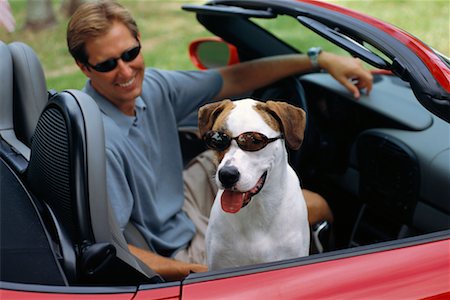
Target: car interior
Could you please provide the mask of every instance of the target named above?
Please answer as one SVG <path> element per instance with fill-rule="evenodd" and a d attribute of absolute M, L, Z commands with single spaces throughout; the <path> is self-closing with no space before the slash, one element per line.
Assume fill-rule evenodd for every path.
<path fill-rule="evenodd" d="M 119 230 L 108 203 L 105 179 L 104 139 L 100 111 L 92 99 L 80 91 L 70 90 L 59 92 L 48 90 L 42 68 L 33 50 L 23 43 L 15 42 L 8 45 L 0 41 L 0 89 L 2 93 L 0 104 L 0 153 L 1 203 L 0 280 L 9 282 L 69 286 L 87 285 L 122 286 L 161 282 L 161 278 L 129 252 L 126 239 Z M 319 72 L 290 77 L 245 95 L 258 99 L 286 101 L 304 109 L 309 114 L 304 143 L 299 151 L 290 151 L 290 162 L 299 176 L 302 186 L 323 195 L 333 211 L 334 223 L 315 224 L 312 229 L 312 254 L 345 249 L 391 241 L 400 245 L 403 239 L 450 229 L 450 192 L 448 186 L 450 171 L 449 123 L 422 107 L 409 83 L 389 72 L 374 72 L 374 87 L 370 96 L 357 101 L 327 73 Z M 274 55 L 301 52 L 260 27 L 249 18 L 199 13 L 196 18 L 211 32 L 237 48 L 241 61 Z M 205 148 L 200 138 L 191 130 L 179 130 L 185 163 Z"/>

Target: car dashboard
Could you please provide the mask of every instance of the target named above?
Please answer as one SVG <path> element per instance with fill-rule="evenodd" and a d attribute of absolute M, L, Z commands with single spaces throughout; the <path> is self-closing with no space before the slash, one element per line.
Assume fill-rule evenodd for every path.
<path fill-rule="evenodd" d="M 419 104 L 408 84 L 397 77 L 384 74 L 375 74 L 373 89 L 369 95 L 363 93 L 360 99 L 355 99 L 343 86 L 326 73 L 306 74 L 300 78 L 306 95 L 309 122 L 306 136 L 312 144 L 314 154 L 306 153 L 301 162 L 299 173 L 306 187 L 318 190 L 326 196 L 335 214 L 336 220 L 338 247 L 356 246 L 375 243 L 449 228 L 449 215 L 450 211 L 448 182 L 450 177 L 450 134 L 448 124 L 430 113 Z"/>

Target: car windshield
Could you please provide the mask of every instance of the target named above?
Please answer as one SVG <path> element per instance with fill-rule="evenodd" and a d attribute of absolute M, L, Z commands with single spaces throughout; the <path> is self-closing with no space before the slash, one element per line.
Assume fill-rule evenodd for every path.
<path fill-rule="evenodd" d="M 374 3 L 367 5 L 363 3 L 343 2 L 338 1 L 338 5 L 351 8 L 368 15 L 372 16 L 389 24 L 394 24 L 403 31 L 427 44 L 440 58 L 447 66 L 450 66 L 450 61 L 449 56 L 450 52 L 448 39 L 443 39 L 438 41 L 434 40 L 429 41 L 428 31 L 421 27 L 411 20 L 419 19 L 422 20 L 428 18 L 422 18 L 422 13 L 429 15 L 431 11 L 438 11 L 433 18 L 429 18 L 433 23 L 422 25 L 433 28 L 433 32 L 441 31 L 444 36 L 448 36 L 448 12 L 441 13 L 442 7 L 436 3 L 430 6 L 426 11 L 420 12 L 420 9 L 413 10 L 410 4 L 405 12 L 410 16 L 409 21 L 404 19 L 393 19 L 392 15 L 386 13 L 385 8 L 381 8 L 380 3 Z M 348 54 L 346 50 L 325 39 L 299 23 L 296 19 L 291 16 L 283 15 L 277 15 L 275 19 L 252 18 L 253 22 L 270 32 L 275 36 L 300 52 L 304 52 L 311 47 L 315 47 L 319 46 L 323 49 L 331 52 L 343 55 Z M 393 63 L 391 59 L 378 49 L 364 41 L 363 47 L 384 60 L 389 64 Z M 421 7 L 421 3 L 415 3 L 413 7 Z M 366 68 L 373 69 L 374 67 L 366 63 Z"/>
<path fill-rule="evenodd" d="M 346 50 L 322 37 L 311 30 L 300 24 L 298 20 L 290 16 L 282 15 L 278 15 L 276 19 L 265 19 L 253 18 L 252 20 L 254 23 L 272 33 L 276 37 L 303 54 L 307 49 L 318 46 L 327 51 L 342 55 L 350 55 Z M 360 44 L 343 34 L 342 37 L 351 43 L 356 44 L 364 51 L 376 55 L 389 64 L 391 64 L 392 60 L 379 50 L 371 45 L 367 43 Z M 365 67 L 371 69 L 378 69 L 371 64 L 365 63 Z M 295 28 L 295 30 L 286 30 L 286 27 L 290 29 Z"/>

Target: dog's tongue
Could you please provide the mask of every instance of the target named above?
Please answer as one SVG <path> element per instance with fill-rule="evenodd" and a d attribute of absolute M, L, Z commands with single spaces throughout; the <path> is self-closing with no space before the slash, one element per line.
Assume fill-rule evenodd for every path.
<path fill-rule="evenodd" d="M 232 213 L 236 213 L 242 208 L 245 197 L 247 193 L 237 192 L 229 190 L 224 190 L 224 191 L 221 197 L 221 204 L 222 208 L 225 212 Z"/>

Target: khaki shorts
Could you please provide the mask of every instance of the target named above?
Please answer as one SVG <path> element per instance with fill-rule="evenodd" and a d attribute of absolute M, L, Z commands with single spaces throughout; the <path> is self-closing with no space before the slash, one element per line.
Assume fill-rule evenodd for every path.
<path fill-rule="evenodd" d="M 209 150 L 204 152 L 196 157 L 188 164 L 183 172 L 184 184 L 184 191 L 185 201 L 183 209 L 196 226 L 197 232 L 187 248 L 178 251 L 174 258 L 178 260 L 190 263 L 195 263 L 206 264 L 205 241 L 205 236 L 210 213 L 217 189 L 214 177 L 217 167 L 217 160 L 214 152 Z"/>

